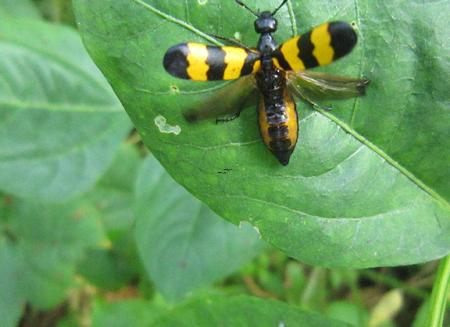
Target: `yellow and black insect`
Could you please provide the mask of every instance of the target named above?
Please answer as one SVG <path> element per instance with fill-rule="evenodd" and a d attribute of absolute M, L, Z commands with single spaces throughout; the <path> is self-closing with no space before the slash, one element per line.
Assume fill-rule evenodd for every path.
<path fill-rule="evenodd" d="M 260 132 L 265 144 L 283 165 L 287 165 L 297 142 L 298 134 L 298 124 L 296 106 L 292 94 L 316 106 L 314 98 L 348 98 L 363 95 L 369 81 L 365 79 L 355 79 L 305 71 L 310 68 L 327 65 L 350 52 L 357 42 L 357 36 L 352 26 L 344 22 L 332 22 L 323 24 L 300 36 L 296 36 L 277 46 L 271 34 L 277 30 L 277 21 L 274 17 L 277 12 L 288 0 L 284 0 L 273 12 L 266 11 L 256 13 L 239 0 L 234 0 L 257 17 L 254 23 L 255 30 L 260 36 L 256 49 L 251 49 L 234 40 L 230 40 L 235 46 L 212 46 L 191 42 L 175 45 L 166 52 L 163 62 L 165 69 L 175 77 L 197 81 L 230 80 L 241 79 L 220 93 L 201 108 L 189 111 L 185 116 L 188 121 L 194 121 L 234 110 L 234 116 L 225 120 L 236 118 L 244 105 L 255 90 L 259 90 L 258 119 Z"/>

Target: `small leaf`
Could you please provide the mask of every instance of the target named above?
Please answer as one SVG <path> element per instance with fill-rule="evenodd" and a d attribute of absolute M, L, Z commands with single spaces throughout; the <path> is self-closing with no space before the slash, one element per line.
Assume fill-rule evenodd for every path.
<path fill-rule="evenodd" d="M 213 212 L 175 183 L 154 158 L 150 158 L 145 161 L 144 166 L 138 178 L 136 190 L 136 215 L 137 219 L 136 228 L 136 237 L 140 255 L 148 272 L 156 287 L 168 300 L 173 301 L 181 299 L 190 291 L 213 282 L 230 274 L 254 257 L 262 249 L 262 245 L 256 232 L 247 225 L 236 227 L 216 216 Z"/>
<path fill-rule="evenodd" d="M 11 303 L 18 305 L 16 298 L 25 299 L 37 308 L 49 309 L 64 299 L 68 290 L 74 283 L 75 264 L 79 261 L 85 250 L 101 243 L 105 237 L 96 222 L 96 217 L 92 215 L 92 211 L 76 202 L 57 205 L 45 205 L 38 203 L 13 200 L 11 214 L 9 223 L 0 224 L 0 231 L 8 231 L 0 236 L 0 252 L 3 256 L 1 260 L 15 260 L 8 265 L 1 265 L 0 284 L 9 284 L 6 290 L 11 289 L 15 290 L 11 296 Z M 0 293 L 4 288 L 0 288 Z"/>
<path fill-rule="evenodd" d="M 175 309 L 155 321 L 154 325 L 159 327 L 174 326 L 186 327 L 193 326 L 198 327 L 215 325 L 216 326 L 239 326 L 280 327 L 299 326 L 330 327 L 351 326 L 341 322 L 325 318 L 317 314 L 304 311 L 296 307 L 287 305 L 281 302 L 270 300 L 264 300 L 246 296 L 242 296 L 226 298 L 217 296 L 203 299 L 197 299 Z"/>
<path fill-rule="evenodd" d="M 426 299 L 421 305 L 417 311 L 415 315 L 414 320 L 412 327 L 421 327 L 426 326 L 426 325 L 428 321 L 428 316 L 430 309 L 430 303 L 429 299 Z M 448 310 L 448 313 L 450 313 L 450 310 Z"/>
<path fill-rule="evenodd" d="M 0 109 L 0 187 L 4 192 L 23 197 L 52 201 L 57 201 L 72 197 L 92 187 L 111 162 L 118 147 L 129 129 L 129 122 L 124 114 L 120 104 L 103 78 L 87 56 L 78 36 L 72 29 L 36 21 L 24 21 L 2 18 L 0 22 Z"/>
<path fill-rule="evenodd" d="M 368 321 L 369 317 L 368 311 L 356 304 L 346 301 L 335 301 L 330 304 L 327 309 L 327 316 L 333 319 L 345 322 L 353 326 L 367 326 Z"/>
<path fill-rule="evenodd" d="M 397 314 L 403 306 L 403 293 L 399 290 L 392 290 L 385 294 L 376 305 L 372 310 L 370 319 L 368 325 L 370 327 L 376 327 L 381 326 L 388 321 L 392 321 Z"/>

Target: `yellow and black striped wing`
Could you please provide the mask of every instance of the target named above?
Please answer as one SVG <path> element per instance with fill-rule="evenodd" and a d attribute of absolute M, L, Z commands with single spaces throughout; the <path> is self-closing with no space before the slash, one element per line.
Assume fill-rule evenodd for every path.
<path fill-rule="evenodd" d="M 200 81 L 223 80 L 231 80 L 254 73 L 259 69 L 260 63 L 259 58 L 260 56 L 258 52 L 245 49 L 240 47 L 230 46 L 210 46 L 198 43 L 189 42 L 179 44 L 172 47 L 166 52 L 163 62 L 164 68 L 172 75 L 179 78 Z"/>
<path fill-rule="evenodd" d="M 350 24 L 343 22 L 331 22 L 319 26 L 304 34 L 290 39 L 279 46 L 275 52 L 273 60 L 276 66 L 284 70 L 291 71 L 301 71 L 314 67 L 326 65 L 350 53 L 357 41 L 357 37 L 356 33 Z"/>

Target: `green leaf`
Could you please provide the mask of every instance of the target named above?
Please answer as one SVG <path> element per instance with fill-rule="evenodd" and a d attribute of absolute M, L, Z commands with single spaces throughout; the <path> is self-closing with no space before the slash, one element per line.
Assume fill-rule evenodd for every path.
<path fill-rule="evenodd" d="M 254 257 L 262 248 L 262 244 L 259 240 L 257 233 L 247 225 L 243 225 L 240 229 L 221 219 L 203 204 L 174 182 L 154 158 L 149 158 L 145 162 L 138 178 L 136 189 L 136 236 L 139 253 L 148 272 L 156 287 L 168 300 L 173 301 L 181 299 L 190 291 L 213 282 L 230 274 Z"/>
<path fill-rule="evenodd" d="M 428 298 L 427 300 L 423 301 L 423 302 L 417 311 L 414 318 L 414 323 L 413 321 L 412 327 L 421 327 L 425 326 L 428 322 L 429 313 L 430 309 L 430 302 Z"/>
<path fill-rule="evenodd" d="M 104 240 L 104 236 L 96 221 L 97 218 L 89 208 L 82 205 L 78 202 L 50 206 L 34 202 L 27 202 L 15 200 L 12 204 L 11 216 L 8 224 L 4 223 L 0 225 L 0 275 L 0 285 L 7 285 L 6 289 L 0 286 L 0 300 L 4 297 L 4 292 L 10 296 L 10 306 L 19 306 L 19 299 L 26 300 L 37 308 L 48 309 L 56 305 L 66 297 L 69 288 L 74 285 L 74 279 L 75 265 L 80 259 L 86 249 L 97 246 Z"/>
<path fill-rule="evenodd" d="M 142 163 L 142 159 L 134 146 L 126 144 L 122 145 L 112 165 L 95 187 L 82 198 L 98 211 L 99 221 L 107 233 L 110 244 L 107 248 L 90 251 L 85 257 L 79 268 L 81 274 L 98 287 L 105 289 L 116 289 L 122 287 L 131 281 L 141 269 L 134 238 L 134 214 L 133 210 L 134 200 L 134 187 L 138 171 Z"/>
<path fill-rule="evenodd" d="M 41 19 L 41 16 L 39 12 L 36 7 L 31 0 L 0 0 L 0 16 L 4 15 L 8 16 L 17 17 L 30 18 L 37 19 Z"/>
<path fill-rule="evenodd" d="M 69 315 L 58 321 L 57 326 L 58 327 L 79 327 L 79 322 L 76 316 L 72 314 L 73 315 Z"/>
<path fill-rule="evenodd" d="M 133 227 L 134 221 L 133 203 L 135 195 L 134 191 L 137 176 L 143 161 L 135 146 L 128 144 L 122 144 L 111 166 L 102 177 L 93 190 L 84 197 L 92 202 L 98 209 L 101 213 L 103 223 L 112 239 L 123 237 L 123 233 L 127 233 Z"/>
<path fill-rule="evenodd" d="M 152 323 L 158 316 L 162 314 L 163 310 L 159 307 L 146 300 L 136 299 L 129 300 L 126 300 L 110 303 L 98 300 L 95 303 L 93 307 L 92 318 L 92 327 L 101 327 L 105 326 L 112 327 L 132 327 L 153 326 Z"/>
<path fill-rule="evenodd" d="M 61 200 L 74 196 L 92 187 L 111 162 L 119 145 L 129 130 L 129 123 L 118 101 L 104 79 L 92 63 L 84 50 L 78 35 L 70 28 L 34 21 L 23 21 L 3 18 L 0 23 L 0 110 L 0 189 L 7 193 L 29 198 L 54 201 Z"/>
<path fill-rule="evenodd" d="M 448 167 L 450 152 L 448 93 L 450 77 L 448 54 L 450 40 L 446 35 L 448 20 L 446 14 L 450 9 L 448 1 L 422 3 L 403 0 L 389 3 L 370 1 L 291 1 L 277 13 L 279 28 L 275 35 L 278 41 L 287 40 L 293 31 L 303 32 L 326 21 L 339 20 L 353 22 L 358 30 L 359 42 L 353 54 L 322 70 L 348 76 L 366 76 L 372 80 L 367 96 L 359 99 L 333 102 L 333 112 L 315 111 L 299 101 L 300 140 L 288 166 L 283 168 L 264 146 L 260 138 L 254 109 L 243 112 L 240 118 L 226 124 L 208 122 L 192 125 L 184 121 L 182 114 L 186 109 L 200 104 L 224 84 L 218 83 L 198 83 L 172 78 L 162 67 L 162 57 L 169 46 L 187 41 L 212 42 L 209 33 L 232 37 L 239 34 L 244 44 L 255 45 L 258 37 L 252 28 L 254 18 L 233 1 L 185 1 L 177 4 L 152 0 L 101 0 L 97 1 L 75 0 L 74 5 L 80 29 L 89 52 L 114 88 L 147 145 L 173 178 L 220 215 L 232 222 L 248 221 L 260 231 L 262 238 L 282 249 L 289 255 L 312 264 L 353 268 L 419 263 L 440 257 L 450 252 L 450 171 Z M 253 8 L 274 9 L 280 1 L 261 0 L 248 3 Z"/>
<path fill-rule="evenodd" d="M 0 316 L 2 320 L 2 327 L 12 327 L 16 326 L 21 316 L 25 302 L 25 298 L 21 293 L 19 289 L 21 274 L 18 259 L 17 250 L 11 245 L 6 237 L 2 234 L 0 234 Z"/>
<path fill-rule="evenodd" d="M 353 326 L 366 326 L 369 320 L 369 316 L 368 311 L 356 304 L 346 301 L 335 301 L 330 304 L 327 309 L 327 316 L 334 319 L 345 322 Z"/>
<path fill-rule="evenodd" d="M 242 296 L 226 298 L 217 296 L 203 299 L 196 299 L 186 304 L 176 308 L 167 314 L 156 320 L 153 326 L 176 326 L 183 327 L 194 326 L 198 327 L 215 325 L 236 327 L 241 326 L 259 326 L 257 327 L 274 326 L 312 326 L 317 327 L 350 326 L 344 323 L 322 317 L 317 314 L 312 313 L 301 310 L 296 307 L 289 306 L 281 302 L 270 300 L 264 300 L 247 296 Z"/>

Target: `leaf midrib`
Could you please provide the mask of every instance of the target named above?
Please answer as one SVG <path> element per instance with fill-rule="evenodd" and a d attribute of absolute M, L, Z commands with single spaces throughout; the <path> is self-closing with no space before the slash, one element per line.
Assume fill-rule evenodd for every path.
<path fill-rule="evenodd" d="M 185 28 L 216 45 L 220 46 L 224 44 L 218 41 L 214 38 L 198 29 L 192 25 L 188 23 L 170 15 L 159 10 L 151 5 L 140 0 L 130 0 L 140 5 L 154 13 L 170 22 L 174 23 L 181 26 Z"/>
<path fill-rule="evenodd" d="M 316 110 L 339 126 L 358 141 L 366 146 L 382 158 L 390 165 L 437 201 L 441 205 L 450 211 L 450 203 L 446 201 L 443 197 L 423 182 L 412 173 L 392 158 L 382 150 L 363 136 L 355 131 L 352 127 L 348 125 L 337 117 L 322 109 L 316 107 Z M 207 34 L 191 25 L 157 9 L 151 5 L 146 3 L 141 0 L 130 0 L 141 5 L 148 10 L 169 21 L 179 25 L 207 40 L 217 45 L 222 45 Z M 355 7 L 357 10 L 357 0 L 355 0 Z M 357 100 L 355 100 L 354 108 L 356 106 Z M 352 119 L 355 113 L 353 110 Z"/>
<path fill-rule="evenodd" d="M 117 129 L 117 126 L 120 125 L 120 120 L 116 120 L 113 124 L 109 125 L 110 128 L 103 129 L 101 132 L 96 134 L 97 137 L 88 138 L 88 140 L 84 142 L 75 144 L 73 147 L 68 148 L 64 147 L 62 151 L 56 151 L 42 155 L 34 155 L 28 156 L 20 155 L 15 157 L 11 156 L 0 156 L 0 165 L 8 162 L 22 162 L 26 161 L 30 162 L 37 161 L 49 160 L 54 160 L 61 157 L 64 157 L 70 154 L 80 152 L 84 150 L 89 146 L 93 145 L 97 143 L 103 139 L 112 132 L 110 131 Z"/>
<path fill-rule="evenodd" d="M 358 141 L 366 146 L 373 151 L 382 158 L 389 164 L 410 180 L 417 186 L 426 192 L 438 202 L 449 210 L 450 210 L 450 203 L 446 201 L 443 197 L 423 182 L 407 169 L 400 164 L 391 157 L 380 148 L 371 142 L 348 125 L 344 122 L 328 112 L 320 108 L 316 108 L 316 110 L 336 124 L 353 137 Z"/>

